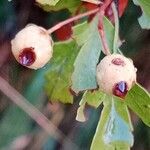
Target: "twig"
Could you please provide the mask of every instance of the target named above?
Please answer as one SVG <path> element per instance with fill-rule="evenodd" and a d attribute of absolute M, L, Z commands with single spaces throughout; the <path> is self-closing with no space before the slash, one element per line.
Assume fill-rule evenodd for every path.
<path fill-rule="evenodd" d="M 102 3 L 104 4 L 100 7 L 99 12 L 99 22 L 98 26 L 101 38 L 103 47 L 103 50 L 102 50 L 105 55 L 107 55 L 111 54 L 108 46 L 105 33 L 104 29 L 103 20 L 106 8 L 109 6 L 112 1 L 113 0 L 106 0 Z"/>
<path fill-rule="evenodd" d="M 115 30 L 114 37 L 113 48 L 113 52 L 116 53 L 117 53 L 118 49 L 118 41 L 119 29 L 119 25 L 118 12 L 114 2 L 112 2 L 111 6 L 113 11 L 115 24 Z"/>
<path fill-rule="evenodd" d="M 57 24 L 51 28 L 49 29 L 48 30 L 49 35 L 50 34 L 57 30 L 63 26 L 74 21 L 82 18 L 96 13 L 99 11 L 99 8 L 95 8 L 97 9 L 94 9 L 85 13 L 81 14 L 78 15 L 70 18 Z"/>
<path fill-rule="evenodd" d="M 59 139 L 64 138 L 66 138 L 64 134 L 50 121 L 36 108 L 30 103 L 17 91 L 5 80 L 1 77 L 0 78 L 0 90 L 12 101 L 17 105 L 24 111 L 42 128 L 50 135 L 52 136 L 59 141 Z M 68 139 L 68 142 L 74 146 L 77 147 L 76 145 L 72 143 L 70 139 Z"/>

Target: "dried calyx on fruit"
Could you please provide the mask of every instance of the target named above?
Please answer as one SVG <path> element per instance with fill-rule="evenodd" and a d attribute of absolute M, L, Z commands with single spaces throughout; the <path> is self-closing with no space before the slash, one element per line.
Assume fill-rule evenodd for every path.
<path fill-rule="evenodd" d="M 13 40 L 11 42 L 12 48 L 12 52 L 17 61 L 24 66 L 29 67 L 27 68 L 37 69 L 42 67 L 49 61 L 52 56 L 53 50 L 53 43 L 51 38 L 46 29 L 43 28 L 39 26 L 33 24 L 29 24 L 23 29 L 19 32 L 17 34 Z"/>
<path fill-rule="evenodd" d="M 112 94 L 122 98 L 124 98 L 127 93 L 132 87 L 135 84 L 136 80 L 136 73 L 137 69 L 134 67 L 133 62 L 131 59 L 125 57 L 125 56 L 118 54 L 113 54 L 111 55 L 105 56 L 98 65 L 97 68 L 97 79 L 100 90 L 101 90 L 108 94 Z"/>

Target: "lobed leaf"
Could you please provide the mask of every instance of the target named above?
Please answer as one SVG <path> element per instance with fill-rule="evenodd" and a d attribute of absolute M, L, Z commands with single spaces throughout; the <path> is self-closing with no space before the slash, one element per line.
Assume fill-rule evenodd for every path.
<path fill-rule="evenodd" d="M 150 95 L 142 86 L 137 83 L 133 87 L 128 93 L 126 97 L 125 102 L 137 115 L 141 118 L 144 123 L 150 127 L 150 116 L 149 118 L 150 114 Z"/>
<path fill-rule="evenodd" d="M 87 36 L 88 37 L 90 33 L 90 24 L 86 21 L 84 22 L 79 24 L 73 27 L 73 36 L 72 34 L 73 37 L 76 41 L 79 46 L 81 46 L 88 40 Z"/>
<path fill-rule="evenodd" d="M 50 66 L 49 70 L 46 74 L 46 81 L 45 85 L 46 91 L 51 101 L 60 101 L 64 103 L 72 103 L 73 101 L 73 97 L 69 91 L 70 86 L 71 82 L 71 75 L 73 71 L 73 64 L 75 59 L 78 52 L 78 47 L 75 41 L 68 41 L 66 42 L 61 42 L 55 43 L 54 48 L 54 52 L 52 60 L 50 62 Z"/>
<path fill-rule="evenodd" d="M 93 139 L 91 147 L 91 150 L 97 150 L 100 148 L 104 150 L 129 150 L 130 148 L 133 144 L 133 136 L 131 132 L 132 130 L 130 124 L 130 119 L 128 114 L 128 110 L 126 106 L 123 102 L 121 103 L 114 97 L 106 96 L 104 102 L 103 100 L 104 106 L 104 107 L 102 111 L 100 120 L 97 127 L 96 132 Z M 119 105 L 121 109 L 118 112 L 117 105 Z"/>
<path fill-rule="evenodd" d="M 96 91 L 90 92 L 92 91 L 86 91 L 83 96 L 79 104 L 80 106 L 77 111 L 76 121 L 77 120 L 83 122 L 87 120 L 84 114 L 85 105 L 87 104 L 96 108 L 101 104 L 105 96 L 105 94 L 100 91 Z"/>
<path fill-rule="evenodd" d="M 55 6 L 60 0 L 36 0 L 37 2 L 43 5 Z"/>
<path fill-rule="evenodd" d="M 82 47 L 75 61 L 74 66 L 74 71 L 72 75 L 72 88 L 75 93 L 79 93 L 79 91 L 81 91 L 89 89 L 95 89 L 97 88 L 96 73 L 96 66 L 98 62 L 101 50 L 101 46 L 100 39 L 97 27 L 96 19 L 90 24 L 89 29 L 90 27 L 90 33 L 87 37 L 86 35 L 87 40 Z"/>
<path fill-rule="evenodd" d="M 51 1 L 49 0 L 36 0 L 37 3 L 46 11 L 58 11 L 63 9 L 67 9 L 72 13 L 74 13 L 79 5 L 81 4 L 81 1 L 79 0 L 56 0 L 56 2 L 55 4 L 55 0 L 53 0 L 53 3 L 56 5 L 52 5 Z"/>
<path fill-rule="evenodd" d="M 149 12 L 150 8 L 150 1 L 148 0 L 133 0 L 135 4 L 141 7 L 142 11 L 142 16 L 138 19 L 139 23 L 143 29 L 150 29 L 150 10 Z"/>

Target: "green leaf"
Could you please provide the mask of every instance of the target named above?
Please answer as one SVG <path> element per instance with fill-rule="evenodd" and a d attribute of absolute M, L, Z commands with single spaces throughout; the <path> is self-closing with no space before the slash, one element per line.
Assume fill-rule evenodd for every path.
<path fill-rule="evenodd" d="M 60 101 L 64 103 L 72 103 L 73 101 L 73 97 L 69 91 L 69 87 L 71 84 L 71 75 L 73 71 L 73 64 L 75 59 L 78 52 L 78 48 L 77 44 L 73 41 L 69 41 L 60 43 L 62 42 L 55 43 L 54 48 L 54 52 L 52 60 L 50 62 L 50 66 L 49 70 L 46 74 L 46 85 L 45 85 L 47 93 L 52 101 Z"/>
<path fill-rule="evenodd" d="M 87 104 L 96 108 L 100 105 L 105 95 L 104 93 L 98 90 L 93 90 L 95 91 L 90 92 L 92 91 L 86 91 L 83 96 L 81 102 L 80 100 L 80 105 L 81 105 L 86 102 Z"/>
<path fill-rule="evenodd" d="M 110 21 L 109 21 L 105 16 L 103 21 L 104 23 L 104 30 L 106 37 L 107 43 L 109 47 L 111 53 L 113 53 L 113 49 L 114 35 L 115 31 L 114 27 Z"/>
<path fill-rule="evenodd" d="M 125 101 L 121 101 L 123 100 L 115 96 L 113 96 L 114 102 L 115 107 L 117 112 L 121 118 L 123 118 L 127 123 L 128 121 L 128 123 L 130 127 L 131 131 L 133 131 L 133 128 L 132 123 L 130 119 L 130 114 L 128 110 L 127 105 L 123 102 Z"/>
<path fill-rule="evenodd" d="M 104 102 L 103 100 L 104 106 L 103 111 L 102 111 L 100 120 L 97 127 L 96 132 L 93 139 L 91 147 L 91 150 L 98 150 L 101 146 L 101 149 L 106 150 L 129 150 L 133 143 L 133 137 L 131 131 L 130 123 L 130 119 L 128 114 L 128 110 L 125 104 L 120 102 L 114 97 L 106 96 Z M 118 112 L 118 104 L 121 108 Z"/>
<path fill-rule="evenodd" d="M 96 71 L 96 67 L 99 60 L 100 54 L 102 49 L 101 40 L 97 26 L 98 22 L 98 18 L 96 16 L 93 21 L 89 24 L 87 24 L 87 22 L 81 24 L 74 27 L 74 35 L 73 33 L 74 38 L 77 42 L 80 47 L 82 45 L 81 49 L 75 61 L 74 66 L 74 71 L 72 77 L 72 89 L 77 93 L 84 90 L 93 89 L 97 88 Z M 114 28 L 110 22 L 105 17 L 104 21 L 104 25 L 107 37 L 107 41 L 110 48 L 112 51 L 113 47 L 114 29 Z"/>
<path fill-rule="evenodd" d="M 55 6 L 60 0 L 36 0 L 37 2 L 43 5 Z"/>
<path fill-rule="evenodd" d="M 90 33 L 84 38 L 87 38 L 87 40 L 82 47 L 75 61 L 74 66 L 74 71 L 72 77 L 72 88 L 77 94 L 80 90 L 81 91 L 89 89 L 95 89 L 97 88 L 96 75 L 96 66 L 98 62 L 101 50 L 100 36 L 99 35 L 97 27 L 97 18 L 95 18 L 89 26 Z"/>
<path fill-rule="evenodd" d="M 93 23 L 89 23 L 86 21 L 73 27 L 73 37 L 76 41 L 79 46 L 82 46 L 86 42 L 88 41 L 88 37 L 92 36 L 91 35 L 91 29 L 90 29 Z M 105 17 L 104 18 L 104 30 L 106 33 L 106 37 L 108 45 L 112 53 L 113 46 L 114 34 L 114 27 L 110 21 Z"/>
<path fill-rule="evenodd" d="M 78 109 L 77 111 L 76 120 L 81 122 L 85 122 L 87 119 L 84 113 L 84 111 L 86 103 L 83 103 Z M 81 99 L 81 101 L 82 101 L 82 100 Z"/>
<path fill-rule="evenodd" d="M 83 96 L 79 104 L 80 106 L 77 111 L 76 121 L 77 120 L 83 122 L 87 120 L 84 114 L 85 105 L 87 104 L 96 108 L 101 104 L 105 96 L 105 94 L 100 91 L 96 91 L 90 92 L 92 91 L 86 91 Z"/>
<path fill-rule="evenodd" d="M 72 13 L 74 13 L 79 5 L 81 4 L 81 1 L 79 0 L 56 0 L 56 3 L 55 0 L 53 0 L 53 2 L 55 5 L 56 6 L 52 6 L 52 4 L 50 0 L 36 0 L 36 3 L 37 1 L 39 5 L 46 11 L 58 11 L 63 9 L 67 9 Z"/>
<path fill-rule="evenodd" d="M 150 8 L 150 1 L 148 0 L 133 0 L 135 4 L 140 6 L 142 10 L 142 15 L 138 20 L 140 24 L 143 29 L 150 29 L 150 10 L 149 12 Z"/>
<path fill-rule="evenodd" d="M 81 46 L 89 39 L 84 37 L 88 37 L 90 33 L 90 24 L 86 21 L 73 27 L 73 37 L 76 41 L 79 46 Z"/>
<path fill-rule="evenodd" d="M 141 118 L 144 123 L 150 127 L 150 116 L 149 118 L 150 114 L 150 95 L 143 87 L 138 84 L 135 84 L 133 87 L 128 93 L 126 97 L 125 102 L 137 115 Z"/>

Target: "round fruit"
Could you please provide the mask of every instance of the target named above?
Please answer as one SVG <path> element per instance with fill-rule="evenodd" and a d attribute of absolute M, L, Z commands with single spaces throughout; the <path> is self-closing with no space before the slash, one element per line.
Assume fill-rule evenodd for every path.
<path fill-rule="evenodd" d="M 12 48 L 12 52 L 17 61 L 24 66 L 29 67 L 27 68 L 37 69 L 42 67 L 49 61 L 52 56 L 53 50 L 53 44 L 52 40 L 47 31 L 47 30 L 39 26 L 33 24 L 29 24 L 23 29 L 19 32 L 17 34 L 13 40 L 11 42 Z"/>
<path fill-rule="evenodd" d="M 132 60 L 127 58 L 122 55 L 118 54 L 114 54 L 106 56 L 105 56 L 98 65 L 97 68 L 97 78 L 98 84 L 100 89 L 106 93 L 115 95 L 119 97 L 124 98 L 127 93 L 132 87 L 136 81 L 136 73 L 137 69 L 134 67 L 133 62 Z"/>

